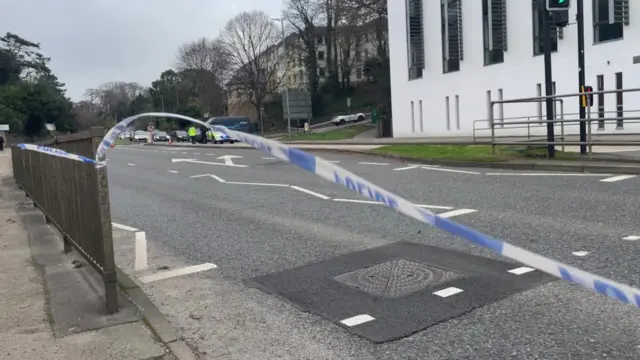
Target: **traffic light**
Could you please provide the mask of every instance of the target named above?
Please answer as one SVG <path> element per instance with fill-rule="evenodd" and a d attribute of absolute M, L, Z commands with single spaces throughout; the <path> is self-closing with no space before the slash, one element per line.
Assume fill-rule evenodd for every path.
<path fill-rule="evenodd" d="M 550 11 L 565 11 L 569 9 L 571 4 L 570 0 L 547 0 L 547 10 Z"/>
<path fill-rule="evenodd" d="M 586 95 L 582 95 L 581 98 L 581 103 L 582 107 L 592 107 L 594 98 L 593 93 L 593 87 L 591 86 L 583 86 L 581 90 L 581 93 L 586 93 Z"/>

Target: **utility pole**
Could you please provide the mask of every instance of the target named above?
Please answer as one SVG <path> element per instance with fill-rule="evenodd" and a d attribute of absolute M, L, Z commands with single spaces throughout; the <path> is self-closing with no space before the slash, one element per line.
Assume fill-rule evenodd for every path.
<path fill-rule="evenodd" d="M 545 5 L 543 5 L 543 36 L 544 60 L 545 82 L 546 109 L 547 131 L 547 142 L 549 143 L 547 147 L 547 154 L 548 158 L 555 158 L 555 145 L 550 143 L 555 142 L 554 129 L 554 100 L 551 96 L 553 95 L 552 76 L 552 69 L 551 46 L 552 42 L 551 33 L 551 24 L 550 13 Z"/>
<path fill-rule="evenodd" d="M 577 0 L 577 13 L 576 17 L 577 27 L 578 54 L 579 80 L 579 86 L 578 88 L 580 93 L 584 92 L 586 79 L 585 81 L 585 56 L 584 51 L 585 47 L 584 22 L 584 0 Z M 578 97 L 579 111 L 579 116 L 580 120 L 579 125 L 579 141 L 581 142 L 580 149 L 581 155 L 587 155 L 587 147 L 586 143 L 587 139 L 586 109 L 582 103 L 582 96 Z"/>

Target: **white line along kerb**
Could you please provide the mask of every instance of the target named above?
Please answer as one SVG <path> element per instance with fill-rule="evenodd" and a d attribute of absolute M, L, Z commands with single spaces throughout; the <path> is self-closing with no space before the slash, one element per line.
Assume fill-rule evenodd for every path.
<path fill-rule="evenodd" d="M 140 271 L 146 269 L 148 266 L 147 249 L 147 245 L 146 236 L 145 232 L 137 231 L 135 234 L 135 261 L 134 266 L 136 271 Z"/>

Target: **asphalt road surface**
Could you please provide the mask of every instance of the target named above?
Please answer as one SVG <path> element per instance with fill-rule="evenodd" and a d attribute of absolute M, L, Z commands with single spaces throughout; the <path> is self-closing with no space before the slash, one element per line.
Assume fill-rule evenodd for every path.
<path fill-rule="evenodd" d="M 135 277 L 192 346 L 208 359 L 636 359 L 640 357 L 640 310 L 558 280 L 545 278 L 527 269 L 519 275 L 505 270 L 523 267 L 486 250 L 398 214 L 381 205 L 367 203 L 356 194 L 252 149 L 201 149 L 131 146 L 110 149 L 108 165 L 112 215 L 120 233 L 115 239 L 118 264 Z M 593 174 L 537 173 L 418 166 L 370 156 L 318 153 L 386 189 L 473 228 L 535 252 L 636 287 L 640 286 L 640 224 L 640 177 Z M 450 270 L 451 279 L 419 283 L 396 281 L 391 275 L 415 276 L 428 272 L 408 259 Z M 390 277 L 383 290 L 375 288 L 380 284 L 368 283 L 356 290 L 345 283 L 365 281 L 362 275 Z M 385 295 L 371 295 L 378 289 Z"/>

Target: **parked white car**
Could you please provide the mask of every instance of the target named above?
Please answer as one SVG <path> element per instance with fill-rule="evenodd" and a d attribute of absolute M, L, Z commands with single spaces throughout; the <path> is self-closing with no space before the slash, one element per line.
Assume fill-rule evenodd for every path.
<path fill-rule="evenodd" d="M 131 141 L 138 142 L 147 142 L 148 140 L 148 132 L 140 130 L 138 130 L 133 133 L 130 139 Z"/>
<path fill-rule="evenodd" d="M 342 125 L 344 125 L 348 123 L 356 122 L 360 122 L 365 120 L 365 114 L 363 113 L 354 113 L 356 114 L 344 115 L 339 115 L 332 118 L 332 123 L 337 126 Z"/>

